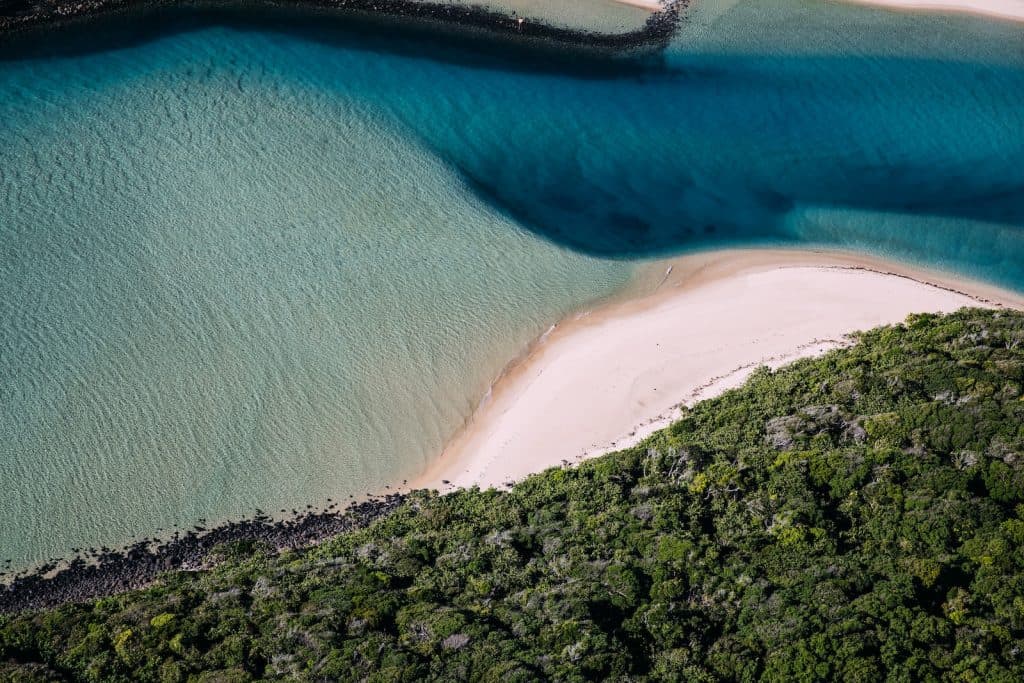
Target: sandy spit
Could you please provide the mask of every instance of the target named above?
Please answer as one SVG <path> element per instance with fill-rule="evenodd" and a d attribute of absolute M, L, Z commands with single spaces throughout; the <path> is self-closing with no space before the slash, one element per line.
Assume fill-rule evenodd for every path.
<path fill-rule="evenodd" d="M 1024 297 L 995 287 L 859 255 L 845 253 L 786 250 L 731 250 L 698 254 L 653 263 L 645 268 L 633 297 L 584 312 L 557 324 L 502 374 L 470 420 L 427 471 L 410 483 L 413 488 L 498 487 L 553 466 L 570 464 L 634 444 L 676 419 L 680 406 L 709 398 L 739 385 L 760 365 L 776 367 L 798 358 L 816 355 L 849 343 L 848 333 L 902 320 L 913 312 L 950 312 L 965 306 L 1024 308 Z"/>
<path fill-rule="evenodd" d="M 614 0 L 619 3 L 650 10 L 653 12 L 660 11 L 663 7 L 662 0 Z"/>
<path fill-rule="evenodd" d="M 868 4 L 888 7 L 899 10 L 952 12 L 967 13 L 1017 21 L 1024 21 L 1024 0 L 843 0 L 856 2 L 860 4 Z"/>

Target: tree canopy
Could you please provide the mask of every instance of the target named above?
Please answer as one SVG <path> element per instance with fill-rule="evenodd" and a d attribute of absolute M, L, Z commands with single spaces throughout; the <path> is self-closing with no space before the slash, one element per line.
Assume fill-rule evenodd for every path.
<path fill-rule="evenodd" d="M 1024 314 L 970 309 L 946 316 L 922 315 L 859 335 L 856 345 L 774 371 L 759 369 L 744 386 L 682 412 L 679 420 L 634 448 L 530 477 L 507 491 L 418 492 L 373 524 L 308 549 L 278 554 L 256 544 L 240 542 L 218 549 L 219 564 L 209 571 L 168 573 L 149 589 L 39 612 L 0 616 L 0 680 L 162 681 L 337 680 L 665 680 L 1024 681 Z"/>

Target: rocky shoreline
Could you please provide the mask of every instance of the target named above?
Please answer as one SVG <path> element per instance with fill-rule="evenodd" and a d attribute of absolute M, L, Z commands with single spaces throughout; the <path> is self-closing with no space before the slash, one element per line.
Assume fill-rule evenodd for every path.
<path fill-rule="evenodd" d="M 216 562 L 215 550 L 224 544 L 251 542 L 263 544 L 279 552 L 306 547 L 347 531 L 362 527 L 397 507 L 407 498 L 404 494 L 390 494 L 351 504 L 341 512 L 337 503 L 330 504 L 327 509 L 298 513 L 289 519 L 276 521 L 258 509 L 253 518 L 237 522 L 230 522 L 209 530 L 199 525 L 186 533 L 177 532 L 168 540 L 146 539 L 135 543 L 122 550 L 113 550 L 105 547 L 89 549 L 61 566 L 54 561 L 18 575 L 6 586 L 0 586 L 0 613 L 49 608 L 72 602 L 79 602 L 141 588 L 153 582 L 164 572 L 203 569 Z"/>
<path fill-rule="evenodd" d="M 641 29 L 619 33 L 605 33 L 554 26 L 543 22 L 507 14 L 478 6 L 413 0 L 268 0 L 255 6 L 285 9 L 311 9 L 330 12 L 340 16 L 357 15 L 429 22 L 502 34 L 511 38 L 540 40 L 570 46 L 611 51 L 664 47 L 674 35 L 687 0 L 667 0 L 662 10 L 651 14 Z M 163 0 L 0 0 L 0 34 L 41 26 L 57 25 L 81 18 L 110 14 L 118 11 L 163 7 L 193 6 L 204 9 L 246 9 L 230 2 L 202 1 L 198 2 Z"/>

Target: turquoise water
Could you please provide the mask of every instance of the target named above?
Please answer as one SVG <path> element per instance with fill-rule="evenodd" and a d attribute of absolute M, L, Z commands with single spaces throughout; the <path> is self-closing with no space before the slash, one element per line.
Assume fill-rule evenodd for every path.
<path fill-rule="evenodd" d="M 530 52 L 490 40 L 464 40 L 390 28 L 346 30 L 319 19 L 141 18 L 62 35 L 62 55 L 10 54 L 0 64 L 0 553 L 20 566 L 91 544 L 114 545 L 203 518 L 213 521 L 364 493 L 418 473 L 466 418 L 502 366 L 555 319 L 626 288 L 643 258 L 724 244 L 821 244 L 853 248 L 936 266 L 1024 290 L 1024 34 L 1020 26 L 966 18 L 917 18 L 831 4 L 773 2 L 702 5 L 665 55 L 638 63 L 608 63 L 558 51 Z"/>

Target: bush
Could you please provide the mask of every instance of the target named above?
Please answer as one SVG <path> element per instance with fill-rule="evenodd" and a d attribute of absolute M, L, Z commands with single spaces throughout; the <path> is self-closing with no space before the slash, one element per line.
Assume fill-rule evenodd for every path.
<path fill-rule="evenodd" d="M 364 529 L 343 534 L 314 548 L 275 557 L 264 548 L 242 544 L 217 549 L 223 564 L 205 573 L 172 575 L 154 589 L 45 612 L 0 616 L 0 679 L 214 681 L 266 679 L 404 681 L 409 679 L 511 681 L 604 679 L 657 680 L 1024 680 L 1024 400 L 1024 314 L 966 309 L 950 316 L 913 316 L 904 324 L 864 333 L 854 347 L 774 371 L 758 370 L 744 387 L 686 410 L 680 421 L 632 449 L 530 477 L 507 492 L 468 490 L 444 496 L 417 491 L 397 510 Z"/>

